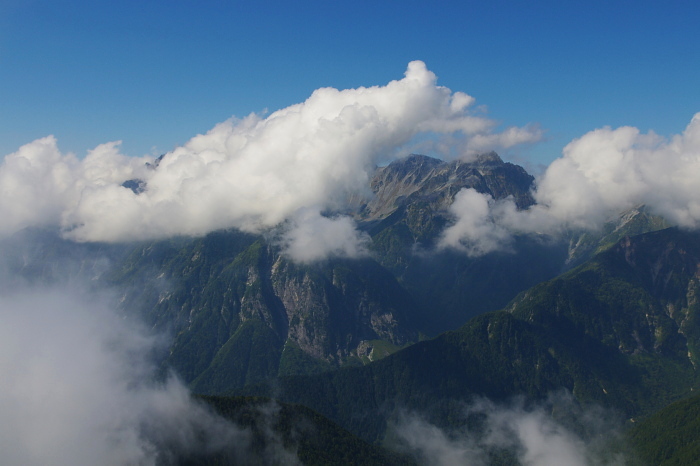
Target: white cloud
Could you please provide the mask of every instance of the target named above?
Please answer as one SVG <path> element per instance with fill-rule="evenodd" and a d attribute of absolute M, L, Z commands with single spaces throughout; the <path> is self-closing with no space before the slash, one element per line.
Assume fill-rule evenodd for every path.
<path fill-rule="evenodd" d="M 535 126 L 497 131 L 497 123 L 473 108 L 473 97 L 438 86 L 436 77 L 420 60 L 409 63 L 404 78 L 385 85 L 342 90 L 324 88 L 316 90 L 305 102 L 281 109 L 264 118 L 256 115 L 225 121 L 165 155 L 157 169 L 147 169 L 145 159 L 127 158 L 118 152 L 119 142 L 100 145 L 82 159 L 59 151 L 54 137 L 41 138 L 6 156 L 0 167 L 0 234 L 7 235 L 28 226 L 60 225 L 67 237 L 82 241 L 124 241 L 184 235 L 202 235 L 219 228 L 233 228 L 258 232 L 284 224 L 293 226 L 286 235 L 287 253 L 305 262 L 331 254 L 355 256 L 363 252 L 363 238 L 347 217 L 323 218 L 319 212 L 340 210 L 349 194 L 364 190 L 375 163 L 389 161 L 411 145 L 429 146 L 451 157 L 541 140 L 542 131 Z M 455 247 L 475 256 L 508 246 L 512 233 L 555 233 L 564 228 L 597 228 L 612 215 L 641 203 L 674 224 L 690 228 L 700 227 L 700 113 L 682 133 L 667 139 L 629 127 L 596 129 L 571 142 L 541 176 L 533 195 L 538 204 L 520 213 L 509 200 L 495 201 L 473 192 L 459 194 L 451 210 L 456 222 L 444 232 L 441 245 Z M 148 183 L 145 192 L 136 194 L 120 184 L 135 177 Z"/>
<path fill-rule="evenodd" d="M 9 234 L 29 226 L 59 226 L 71 207 L 78 205 L 84 197 L 89 198 L 91 193 L 117 188 L 123 180 L 146 174 L 145 160 L 126 157 L 118 153 L 118 142 L 103 144 L 89 152 L 85 158 L 80 160 L 73 154 L 61 154 L 58 149 L 56 139 L 51 135 L 23 146 L 16 152 L 5 157 L 0 169 L 0 216 L 4 219 L 0 226 L 0 234 Z"/>
<path fill-rule="evenodd" d="M 524 211 L 518 211 L 513 202 L 507 200 L 493 201 L 489 196 L 462 192 L 456 198 L 451 210 L 455 220 L 442 236 L 441 245 L 457 247 L 475 256 L 508 246 L 510 235 L 520 233 L 535 233 L 554 234 L 565 228 L 596 229 L 613 216 L 633 207 L 645 205 L 654 213 L 663 217 L 672 224 L 687 228 L 700 228 L 700 113 L 695 115 L 683 133 L 666 139 L 652 133 L 644 134 L 634 127 L 606 128 L 594 130 L 571 142 L 564 148 L 562 157 L 552 163 L 537 182 L 534 194 L 536 204 Z"/>
<path fill-rule="evenodd" d="M 487 457 L 477 443 L 467 435 L 450 435 L 445 431 L 426 421 L 420 416 L 415 414 L 403 414 L 396 424 L 389 426 L 390 431 L 396 435 L 398 444 L 390 446 L 402 451 L 406 450 L 414 455 L 420 464 L 439 466 L 467 465 L 472 466 L 487 464 Z"/>
<path fill-rule="evenodd" d="M 470 188 L 461 190 L 455 197 L 454 201 L 450 208 L 450 212 L 455 216 L 456 220 L 454 224 L 444 230 L 438 242 L 439 247 L 444 248 L 448 247 L 460 250 L 471 256 L 480 256 L 493 251 L 505 248 L 511 239 L 511 234 L 495 217 L 494 200 L 488 195 L 480 193 Z"/>
<path fill-rule="evenodd" d="M 700 203 L 696 195 L 700 190 L 700 114 L 696 114 L 683 133 L 666 140 L 652 133 L 642 134 L 637 128 L 623 127 L 617 129 L 605 128 L 592 131 L 568 144 L 563 151 L 563 157 L 554 161 L 548 168 L 539 183 L 535 195 L 537 202 L 559 220 L 573 226 L 596 226 L 611 214 L 645 203 L 652 211 L 665 217 L 668 221 L 684 227 L 696 228 L 700 223 Z"/>
<path fill-rule="evenodd" d="M 345 216 L 330 218 L 321 215 L 318 210 L 305 209 L 300 212 L 289 222 L 281 240 L 285 253 L 297 262 L 314 262 L 330 256 L 349 257 L 360 257 L 368 254 L 366 246 L 370 240 L 368 236 L 357 231 L 353 220 Z"/>
<path fill-rule="evenodd" d="M 510 127 L 499 133 L 483 133 L 475 135 L 467 141 L 464 151 L 468 153 L 481 153 L 500 148 L 510 148 L 517 145 L 537 143 L 543 138 L 543 131 L 538 127 L 533 125 L 524 128 L 516 127 Z"/>
<path fill-rule="evenodd" d="M 506 451 L 515 456 L 520 463 L 526 466 L 584 466 L 596 464 L 626 464 L 621 454 L 610 451 L 610 447 L 619 446 L 621 441 L 617 427 L 618 423 L 599 407 L 591 406 L 584 408 L 577 404 L 569 393 L 555 393 L 542 403 L 534 406 L 526 407 L 523 399 L 516 399 L 507 404 L 497 404 L 482 398 L 463 409 L 463 426 L 448 431 L 431 424 L 422 415 L 402 413 L 389 427 L 389 435 L 393 448 L 413 454 L 420 464 L 439 465 L 462 465 L 479 466 L 489 464 L 489 454 Z M 555 420 L 551 414 L 554 410 L 567 419 Z M 478 421 L 466 421 L 469 417 L 475 415 Z M 458 414 L 451 422 L 460 420 Z"/>
<path fill-rule="evenodd" d="M 366 189 L 369 173 L 377 162 L 392 159 L 416 136 L 422 133 L 449 136 L 457 132 L 467 141 L 476 139 L 507 147 L 517 142 L 537 140 L 541 133 L 531 128 L 510 128 L 501 134 L 496 132 L 496 122 L 472 112 L 473 97 L 437 85 L 435 76 L 420 60 L 409 63 L 404 78 L 384 85 L 343 90 L 319 88 L 304 102 L 276 111 L 265 118 L 255 115 L 226 121 L 165 155 L 157 170 L 146 170 L 144 162 L 119 155 L 117 142 L 97 147 L 86 159 L 60 153 L 52 136 L 36 141 L 7 156 L 0 168 L 0 214 L 4 219 L 3 234 L 31 225 L 59 224 L 70 238 L 83 241 L 118 241 L 165 237 L 173 235 L 200 235 L 216 229 L 232 227 L 250 231 L 261 231 L 293 218 L 305 209 L 333 209 L 344 203 L 348 193 Z M 147 190 L 138 195 L 119 185 L 130 178 L 140 178 L 147 182 Z M 334 225 L 347 227 L 349 222 L 335 218 Z M 330 225 L 315 218 L 314 225 Z"/>
<path fill-rule="evenodd" d="M 489 434 L 485 440 L 486 445 L 508 446 L 516 445 L 520 451 L 519 459 L 524 466 L 557 466 L 561 465 L 578 466 L 584 466 L 591 464 L 587 458 L 586 443 L 554 420 L 541 409 L 527 411 L 518 406 L 514 408 L 498 409 L 489 411 Z"/>

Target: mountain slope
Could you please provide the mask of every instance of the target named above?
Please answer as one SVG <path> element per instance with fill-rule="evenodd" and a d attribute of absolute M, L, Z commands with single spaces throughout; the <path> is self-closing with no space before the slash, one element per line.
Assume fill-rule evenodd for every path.
<path fill-rule="evenodd" d="M 700 237 L 696 234 L 670 229 L 627 239 L 565 275 L 539 285 L 519 296 L 506 310 L 480 315 L 461 328 L 432 340 L 419 343 L 368 366 L 343 370 L 322 376 L 285 378 L 275 382 L 275 388 L 282 399 L 307 405 L 368 439 L 381 438 L 387 417 L 398 407 L 430 411 L 437 418 L 448 419 L 451 403 L 481 395 L 498 401 L 521 393 L 531 399 L 543 398 L 554 390 L 567 389 L 580 401 L 593 402 L 616 410 L 629 417 L 651 412 L 688 393 L 698 383 L 694 365 L 696 358 L 697 304 L 695 297 L 700 259 Z M 263 386 L 249 393 L 267 393 Z"/>
<path fill-rule="evenodd" d="M 550 244 L 524 239 L 517 241 L 516 254 L 496 253 L 482 259 L 470 259 L 448 252 L 425 257 L 412 251 L 430 230 L 437 234 L 447 220 L 446 209 L 462 187 L 476 187 L 499 197 L 514 196 L 527 205 L 532 179 L 522 168 L 504 162 L 495 154 L 487 154 L 470 163 L 446 162 L 423 156 L 413 156 L 377 170 L 371 185 L 377 194 L 363 209 L 366 214 L 360 225 L 374 233 L 372 258 L 352 260 L 333 258 L 315 264 L 299 265 L 286 258 L 274 242 L 260 236 L 225 230 L 194 239 L 183 238 L 136 245 L 129 256 L 108 275 L 110 285 L 126 289 L 122 301 L 124 308 L 140 308 L 150 326 L 171 332 L 175 337 L 167 361 L 197 392 L 218 393 L 275 376 L 325 371 L 342 365 L 367 363 L 419 339 L 420 333 L 430 335 L 459 326 L 473 315 L 502 306 L 518 292 L 541 280 L 555 275 L 564 259 L 565 248 L 559 246 L 555 255 Z M 382 241 L 401 244 L 407 268 L 386 268 L 391 260 L 381 247 Z M 411 234 L 405 239 L 395 233 L 405 226 Z"/>
<path fill-rule="evenodd" d="M 435 242 L 445 227 L 454 220 L 448 210 L 459 190 L 470 188 L 498 199 L 513 198 L 519 208 L 526 208 L 534 202 L 531 194 L 534 178 L 521 167 L 503 162 L 496 153 L 481 154 L 471 162 L 458 161 L 448 162 L 420 155 L 412 155 L 378 169 L 370 182 L 373 197 L 365 201 L 356 217 L 360 223 L 372 236 L 371 248 L 378 262 L 391 271 L 405 288 L 409 290 L 429 317 L 420 323 L 422 331 L 431 336 L 456 328 L 472 317 L 504 306 L 518 293 L 561 272 L 568 253 L 566 242 L 524 237 L 516 238 L 510 251 L 490 253 L 482 257 L 470 257 L 454 251 L 435 251 Z"/>
<path fill-rule="evenodd" d="M 288 462 L 293 457 L 304 465 L 351 464 L 376 465 L 410 465 L 415 463 L 409 457 L 390 452 L 378 446 L 369 444 L 316 413 L 302 406 L 278 403 L 268 399 L 233 397 L 200 397 L 200 399 L 221 415 L 238 426 L 251 432 L 251 449 L 244 458 L 227 456 L 226 452 L 179 459 L 178 464 L 196 465 L 227 464 L 241 464 L 242 459 L 247 464 L 286 464 L 285 458 L 271 455 L 271 449 L 286 450 Z"/>
<path fill-rule="evenodd" d="M 448 162 L 422 155 L 414 154 L 377 169 L 370 182 L 370 188 L 374 195 L 363 204 L 358 217 L 365 220 L 383 220 L 389 217 L 403 206 L 416 205 L 423 209 L 423 213 L 432 214 L 446 210 L 452 203 L 457 192 L 465 188 L 472 188 L 482 193 L 488 194 L 497 200 L 512 196 L 519 208 L 525 208 L 534 202 L 530 193 L 534 180 L 523 168 L 510 163 L 506 163 L 494 152 L 476 155 L 475 160 L 467 162 L 459 160 Z M 410 213 L 418 214 L 420 210 L 414 208 Z"/>
<path fill-rule="evenodd" d="M 202 393 L 219 393 L 279 376 L 316 373 L 347 365 L 359 365 L 374 361 L 422 338 L 459 327 L 472 317 L 504 306 L 520 292 L 558 274 L 573 256 L 577 261 L 596 248 L 596 235 L 589 235 L 572 250 L 567 241 L 528 237 L 516 237 L 509 252 L 495 252 L 476 258 L 449 251 L 435 251 L 433 242 L 451 218 L 447 210 L 458 190 L 471 187 L 498 198 L 513 197 L 521 208 L 531 204 L 532 177 L 519 167 L 502 161 L 494 152 L 467 162 L 446 162 L 417 154 L 377 169 L 370 186 L 376 193 L 355 207 L 359 227 L 372 234 L 371 257 L 353 260 L 336 258 L 304 265 L 291 262 L 271 235 L 254 235 L 232 230 L 214 232 L 199 238 L 182 237 L 142 243 L 115 245 L 71 242 L 60 238 L 57 232 L 31 230 L 3 242 L 11 272 L 33 280 L 59 281 L 81 276 L 94 286 L 107 285 L 119 294 L 119 305 L 124 313 L 138 312 L 150 327 L 173 338 L 162 369 L 175 369 L 192 388 Z M 635 226 L 642 231 L 651 221 L 637 213 L 602 235 L 603 243 Z"/>
<path fill-rule="evenodd" d="M 147 322 L 156 329 L 170 330 L 175 336 L 166 364 L 172 367 L 200 393 L 214 393 L 262 380 L 272 376 L 327 369 L 354 361 L 360 365 L 363 357 L 372 357 L 374 347 L 399 347 L 417 340 L 418 334 L 412 321 L 419 312 L 411 298 L 390 273 L 370 259 L 329 261 L 308 265 L 294 264 L 261 238 L 234 232 L 219 232 L 203 238 L 181 242 L 158 242 L 137 247 L 132 253 L 109 277 L 110 283 L 127 290 L 122 300 L 124 307 L 140 308 Z"/>
<path fill-rule="evenodd" d="M 689 398 L 674 403 L 635 425 L 629 433 L 632 445 L 641 463 L 651 465 L 663 466 L 696 464 L 700 455 L 700 395 L 695 395 Z"/>

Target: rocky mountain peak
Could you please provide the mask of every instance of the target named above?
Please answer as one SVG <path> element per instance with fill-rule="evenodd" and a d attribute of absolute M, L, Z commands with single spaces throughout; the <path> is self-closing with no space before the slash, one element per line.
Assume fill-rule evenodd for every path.
<path fill-rule="evenodd" d="M 472 161 L 455 160 L 448 162 L 424 155 L 414 154 L 377 169 L 370 182 L 370 187 L 375 197 L 362 203 L 363 209 L 360 216 L 367 220 L 380 220 L 389 216 L 403 205 L 417 201 L 427 202 L 433 211 L 444 211 L 451 205 L 457 192 L 465 188 L 472 188 L 482 193 L 488 194 L 498 200 L 512 195 L 518 207 L 525 208 L 534 202 L 529 192 L 535 179 L 521 167 L 504 161 L 494 152 L 477 155 Z"/>
<path fill-rule="evenodd" d="M 504 163 L 500 156 L 494 151 L 492 151 L 483 154 L 479 154 L 476 156 L 475 163 L 479 165 L 503 165 Z"/>
<path fill-rule="evenodd" d="M 386 177 L 390 179 L 414 182 L 419 182 L 426 178 L 435 168 L 446 163 L 440 159 L 418 154 L 412 154 L 405 158 L 394 161 L 386 167 L 379 168 L 377 172 L 386 172 Z"/>

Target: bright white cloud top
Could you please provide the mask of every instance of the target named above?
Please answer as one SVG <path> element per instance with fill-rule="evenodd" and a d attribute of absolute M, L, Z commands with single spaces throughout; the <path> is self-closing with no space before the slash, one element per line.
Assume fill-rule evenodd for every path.
<path fill-rule="evenodd" d="M 350 217 L 325 217 L 320 214 L 341 207 L 350 194 L 365 191 L 374 166 L 404 155 L 418 137 L 444 138 L 454 144 L 446 152 L 466 158 L 479 151 L 497 150 L 540 140 L 543 133 L 536 127 L 512 127 L 499 131 L 497 123 L 474 110 L 472 96 L 437 85 L 437 78 L 421 61 L 410 62 L 403 78 L 384 85 L 343 90 L 320 88 L 305 101 L 264 116 L 252 114 L 242 119 L 230 119 L 166 154 L 154 169 L 152 160 L 121 155 L 118 141 L 98 146 L 83 158 L 61 153 L 52 135 L 35 141 L 6 156 L 0 168 L 0 214 L 3 218 L 0 233 L 9 234 L 30 226 L 59 226 L 65 236 L 74 240 L 115 242 L 162 238 L 177 235 L 201 235 L 225 227 L 257 233 L 284 224 L 282 242 L 291 256 L 301 261 L 314 261 L 330 254 L 355 257 L 365 253 L 366 237 L 358 233 Z M 700 224 L 700 116 L 696 115 L 683 133 L 667 139 L 629 127 L 597 129 L 569 143 L 538 181 L 534 194 L 537 204 L 526 211 L 518 211 L 510 200 L 497 201 L 470 190 L 459 193 L 451 210 L 456 222 L 444 232 L 440 245 L 457 248 L 476 256 L 504 247 L 513 233 L 552 233 L 563 227 L 595 228 L 612 214 L 642 203 L 679 226 L 694 228 Z M 144 180 L 146 189 L 138 194 L 121 185 L 131 179 Z"/>
<path fill-rule="evenodd" d="M 200 235 L 216 229 L 233 227 L 254 233 L 293 219 L 289 247 L 302 258 L 322 256 L 325 251 L 355 254 L 362 250 L 350 222 L 319 221 L 319 211 L 339 205 L 350 192 L 366 189 L 370 171 L 378 162 L 392 159 L 418 134 L 463 134 L 463 153 L 482 150 L 486 141 L 490 149 L 537 141 L 542 135 L 536 128 L 511 128 L 496 133 L 496 122 L 470 111 L 473 97 L 436 85 L 436 76 L 419 60 L 409 64 L 404 78 L 381 86 L 343 90 L 319 88 L 305 102 L 279 110 L 264 118 L 254 114 L 240 120 L 230 119 L 165 155 L 156 170 L 146 168 L 146 160 L 126 157 L 118 153 L 118 142 L 98 146 L 83 159 L 59 151 L 56 140 L 51 136 L 32 142 L 6 157 L 0 171 L 0 214 L 6 219 L 1 228 L 7 234 L 31 225 L 60 225 L 67 237 L 82 241 L 126 241 L 182 235 Z M 320 241 L 310 241 L 326 250 L 308 253 L 295 229 L 303 229 L 305 236 L 318 235 Z M 147 189 L 139 195 L 120 185 L 133 177 L 146 181 Z M 343 234 L 326 234 L 324 228 L 343 229 Z M 308 228 L 304 221 L 314 221 L 314 228 Z"/>
<path fill-rule="evenodd" d="M 526 211 L 517 211 L 511 200 L 495 201 L 488 196 L 468 189 L 458 193 L 451 210 L 457 221 L 444 232 L 441 241 L 442 247 L 455 247 L 475 256 L 504 247 L 508 243 L 511 233 L 553 233 L 562 228 L 596 229 L 613 215 L 643 204 L 652 212 L 663 217 L 671 224 L 694 229 L 700 226 L 700 113 L 697 113 L 682 134 L 666 139 L 653 133 L 643 134 L 634 127 L 604 128 L 592 131 L 568 144 L 563 150 L 563 156 L 552 163 L 538 181 L 534 193 L 536 204 Z"/>

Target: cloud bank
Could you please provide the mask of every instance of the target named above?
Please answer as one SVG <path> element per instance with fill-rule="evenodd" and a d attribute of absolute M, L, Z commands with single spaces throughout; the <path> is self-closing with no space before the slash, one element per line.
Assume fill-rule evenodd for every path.
<path fill-rule="evenodd" d="M 612 216 L 643 204 L 653 213 L 663 217 L 672 224 L 693 229 L 700 228 L 700 112 L 693 117 L 683 133 L 665 139 L 651 132 L 644 134 L 634 127 L 606 128 L 594 130 L 571 142 L 564 148 L 562 157 L 551 163 L 537 183 L 534 193 L 536 204 L 524 211 L 518 211 L 510 199 L 494 201 L 490 196 L 466 189 L 458 194 L 451 209 L 455 221 L 444 232 L 440 241 L 441 246 L 460 249 L 471 255 L 478 255 L 507 247 L 512 234 L 534 233 L 555 234 L 565 228 L 597 229 Z"/>
<path fill-rule="evenodd" d="M 64 286 L 21 289 L 0 295 L 0 433 L 0 463 L 4 465 L 138 465 L 173 464 L 176 459 L 218 454 L 238 464 L 259 464 L 262 458 L 253 454 L 251 432 L 226 421 L 191 399 L 189 392 L 174 376 L 163 382 L 156 382 L 149 356 L 159 345 L 158 340 L 111 311 L 105 300 Z M 295 464 L 296 456 L 272 440 L 266 453 L 285 460 L 285 464 Z"/>
<path fill-rule="evenodd" d="M 540 140 L 543 132 L 535 126 L 513 127 L 499 131 L 497 123 L 475 110 L 472 96 L 437 85 L 437 78 L 421 61 L 410 62 L 403 78 L 384 85 L 342 90 L 327 88 L 317 89 L 307 100 L 264 116 L 254 114 L 223 122 L 163 156 L 155 169 L 153 159 L 127 157 L 119 152 L 119 141 L 99 145 L 83 158 L 61 153 L 52 135 L 35 141 L 6 156 L 0 167 L 0 235 L 10 234 L 29 226 L 59 226 L 66 237 L 80 241 L 125 241 L 162 238 L 178 235 L 200 235 L 226 227 L 257 233 L 281 226 L 281 243 L 295 260 L 307 262 L 333 255 L 356 257 L 366 253 L 367 238 L 358 232 L 350 216 L 325 217 L 324 212 L 340 212 L 351 194 L 365 192 L 374 166 L 398 158 L 411 148 L 427 146 L 450 157 L 467 157 L 471 154 Z M 495 201 L 484 194 L 466 190 L 457 196 L 451 210 L 455 222 L 445 230 L 439 244 L 475 256 L 508 247 L 513 234 L 553 234 L 571 228 L 597 228 L 612 215 L 640 204 L 674 224 L 693 229 L 700 225 L 700 113 L 681 134 L 666 138 L 630 127 L 596 129 L 569 143 L 536 183 L 534 207 L 520 212 L 510 200 Z M 128 180 L 141 180 L 145 189 L 138 193 L 121 185 Z"/>
<path fill-rule="evenodd" d="M 0 234 L 7 234 L 34 225 L 60 225 L 66 236 L 81 241 L 124 241 L 167 237 L 175 235 L 201 235 L 216 229 L 232 227 L 255 233 L 292 219 L 297 228 L 291 230 L 288 242 L 293 255 L 301 248 L 300 260 L 322 255 L 294 245 L 317 243 L 338 254 L 361 254 L 363 238 L 356 234 L 350 219 L 318 220 L 321 211 L 336 209 L 350 193 L 366 190 L 369 176 L 375 164 L 393 159 L 419 134 L 461 135 L 461 154 L 540 140 L 542 131 L 533 127 L 507 129 L 497 133 L 497 123 L 472 110 L 473 97 L 436 85 L 437 78 L 421 61 L 410 62 L 403 78 L 381 86 L 342 90 L 324 88 L 316 90 L 305 102 L 287 107 L 264 117 L 256 115 L 226 121 L 163 156 L 157 169 L 147 170 L 144 159 L 127 158 L 118 152 L 119 142 L 103 144 L 82 159 L 59 151 L 56 139 L 50 136 L 25 145 L 6 157 L 0 168 L 0 215 L 4 220 Z M 120 185 L 131 178 L 145 181 L 147 189 L 139 195 Z M 333 244 L 327 243 L 340 227 L 343 231 Z"/>

